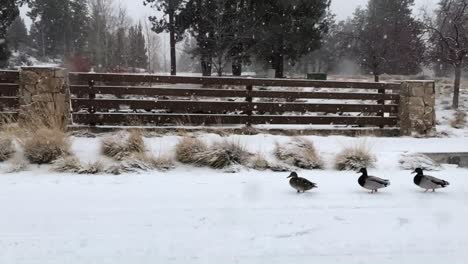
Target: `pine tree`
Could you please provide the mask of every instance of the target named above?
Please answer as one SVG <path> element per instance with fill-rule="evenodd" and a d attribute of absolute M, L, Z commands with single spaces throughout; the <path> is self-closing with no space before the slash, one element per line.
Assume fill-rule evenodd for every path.
<path fill-rule="evenodd" d="M 419 72 L 424 56 L 424 47 L 422 24 L 417 21 L 412 15 L 411 8 L 414 4 L 414 0 L 370 0 L 366 9 L 357 9 L 351 22 L 354 36 L 353 49 L 356 60 L 361 65 L 363 69 L 371 72 L 375 76 L 375 81 L 379 81 L 379 76 L 384 73 L 393 74 L 415 74 Z"/>
<path fill-rule="evenodd" d="M 83 0 L 36 0 L 29 3 L 30 11 L 28 16 L 32 19 L 35 30 L 32 36 L 37 48 L 42 51 L 42 55 L 46 57 L 61 57 L 65 58 L 75 53 L 81 53 L 84 49 L 86 45 L 86 35 L 88 31 L 89 20 L 87 6 L 87 1 Z"/>
<path fill-rule="evenodd" d="M 14 51 L 18 51 L 19 50 L 21 46 L 25 46 L 29 45 L 29 39 L 27 29 L 23 19 L 22 18 L 18 16 L 13 22 L 8 30 L 7 35 L 7 40 L 11 47 Z"/>
<path fill-rule="evenodd" d="M 294 63 L 304 55 L 319 48 L 323 34 L 327 31 L 328 25 L 326 18 L 326 12 L 330 4 L 330 0 L 297 0 L 293 1 L 279 0 L 260 0 L 254 2 L 254 8 L 255 16 L 262 23 L 258 23 L 256 45 L 257 53 L 260 58 L 270 63 L 275 70 L 275 76 L 278 78 L 284 78 L 284 63 L 286 59 L 292 63 Z"/>
<path fill-rule="evenodd" d="M 130 27 L 129 32 L 129 38 L 130 42 L 129 47 L 129 66 L 135 68 L 146 69 L 148 66 L 148 58 L 145 40 L 141 23 L 136 26 Z"/>
<path fill-rule="evenodd" d="M 10 56 L 10 52 L 8 48 L 7 35 L 7 31 L 11 24 L 19 14 L 18 1 L 14 0 L 4 0 L 0 6 L 0 69 L 6 66 Z"/>
<path fill-rule="evenodd" d="M 144 5 L 149 5 L 158 11 L 163 13 L 163 17 L 153 16 L 149 18 L 153 25 L 153 30 L 157 33 L 167 32 L 169 33 L 171 61 L 171 75 L 176 75 L 177 71 L 176 58 L 176 43 L 182 40 L 185 31 L 189 26 L 191 18 L 187 12 L 181 12 L 189 9 L 185 5 L 186 0 L 144 0 Z"/>

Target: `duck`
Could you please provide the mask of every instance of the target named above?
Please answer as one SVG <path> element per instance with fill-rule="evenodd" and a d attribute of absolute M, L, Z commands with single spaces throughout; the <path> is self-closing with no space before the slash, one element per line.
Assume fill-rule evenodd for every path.
<path fill-rule="evenodd" d="M 299 177 L 297 173 L 295 172 L 291 172 L 290 176 L 286 177 L 289 178 L 290 178 L 289 184 L 290 182 L 291 187 L 298 191 L 296 192 L 299 193 L 305 193 L 305 192 L 313 189 L 318 187 L 316 183 L 311 182 L 308 180 L 304 178 Z"/>
<path fill-rule="evenodd" d="M 424 191 L 426 192 L 432 189 L 434 193 L 436 189 L 445 188 L 450 185 L 450 183 L 444 180 L 436 178 L 431 176 L 426 175 L 425 176 L 422 168 L 416 168 L 414 172 L 412 173 L 417 175 L 414 178 L 414 183 L 418 186 L 426 190 Z"/>
<path fill-rule="evenodd" d="M 371 193 L 376 193 L 380 189 L 388 187 L 390 185 L 390 181 L 388 180 L 373 176 L 369 176 L 366 168 L 362 168 L 356 173 L 362 173 L 361 177 L 359 177 L 358 182 L 360 186 L 366 189 L 371 190 Z"/>

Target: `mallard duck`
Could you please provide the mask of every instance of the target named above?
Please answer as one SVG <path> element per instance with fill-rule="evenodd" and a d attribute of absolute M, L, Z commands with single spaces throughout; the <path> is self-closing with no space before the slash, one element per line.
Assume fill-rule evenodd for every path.
<path fill-rule="evenodd" d="M 444 188 L 450 185 L 450 183 L 444 180 L 439 179 L 431 176 L 425 175 L 424 176 L 423 169 L 419 168 L 417 168 L 412 174 L 416 173 L 417 174 L 414 178 L 414 183 L 418 186 L 426 190 L 424 191 L 426 192 L 432 189 L 433 193 L 437 189 Z"/>
<path fill-rule="evenodd" d="M 368 176 L 368 173 L 366 168 L 362 168 L 356 173 L 362 173 L 362 175 L 358 180 L 359 185 L 366 189 L 371 190 L 371 193 L 378 192 L 378 189 L 385 188 L 389 186 L 390 185 L 390 181 L 388 180 L 373 176 Z"/>
<path fill-rule="evenodd" d="M 287 178 L 290 178 L 289 184 L 290 182 L 291 187 L 298 191 L 296 192 L 298 193 L 303 193 L 317 187 L 317 185 L 304 178 L 298 177 L 298 175 L 296 172 L 292 172 Z"/>

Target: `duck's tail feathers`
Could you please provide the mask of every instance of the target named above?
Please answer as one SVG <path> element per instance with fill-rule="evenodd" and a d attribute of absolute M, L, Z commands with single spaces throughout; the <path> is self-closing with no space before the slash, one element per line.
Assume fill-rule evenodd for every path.
<path fill-rule="evenodd" d="M 445 187 L 450 185 L 450 183 L 446 181 L 443 181 L 442 187 L 445 188 Z"/>
<path fill-rule="evenodd" d="M 386 187 L 390 186 L 391 184 L 390 180 L 385 180 L 386 183 L 385 186 Z"/>

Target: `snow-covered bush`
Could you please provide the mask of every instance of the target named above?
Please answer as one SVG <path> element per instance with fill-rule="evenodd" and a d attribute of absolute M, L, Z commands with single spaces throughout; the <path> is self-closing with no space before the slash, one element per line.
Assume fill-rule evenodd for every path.
<path fill-rule="evenodd" d="M 376 156 L 372 152 L 369 146 L 366 141 L 360 141 L 354 145 L 345 147 L 339 152 L 335 158 L 335 168 L 338 170 L 358 170 L 362 168 L 370 168 L 374 167 L 377 160 Z"/>
<path fill-rule="evenodd" d="M 208 151 L 208 146 L 201 140 L 196 138 L 188 137 L 183 137 L 176 146 L 176 157 L 179 162 L 186 164 L 199 164 L 200 160 L 200 156 L 199 154 Z"/>
<path fill-rule="evenodd" d="M 315 148 L 313 142 L 304 138 L 298 137 L 294 137 L 289 143 L 283 144 L 276 143 L 275 151 L 275 155 L 278 159 L 291 166 L 294 166 L 305 169 L 323 169 L 324 164 L 321 158 Z"/>
<path fill-rule="evenodd" d="M 13 139 L 9 136 L 2 134 L 0 134 L 0 163 L 9 159 L 13 156 L 15 152 L 15 148 L 13 143 Z"/>
<path fill-rule="evenodd" d="M 456 111 L 453 118 L 450 122 L 450 124 L 453 128 L 460 129 L 464 128 L 466 125 L 466 119 L 467 115 L 466 112 L 462 111 Z"/>
<path fill-rule="evenodd" d="M 115 135 L 106 137 L 102 141 L 101 148 L 101 152 L 104 156 L 118 160 L 122 160 L 136 153 L 145 153 L 145 146 L 143 138 L 141 131 L 137 130 L 131 130 L 130 132 L 124 131 L 120 132 Z"/>
<path fill-rule="evenodd" d="M 423 154 L 417 153 L 411 153 L 407 154 L 402 154 L 399 161 L 400 167 L 401 168 L 405 170 L 413 170 L 417 168 L 422 168 L 422 169 L 431 171 L 432 170 L 440 170 L 441 166 L 436 162 L 427 156 Z"/>
<path fill-rule="evenodd" d="M 261 153 L 257 153 L 256 155 L 252 157 L 249 163 L 249 167 L 250 167 L 257 170 L 263 171 L 269 169 L 269 163 L 266 159 L 264 155 Z"/>
<path fill-rule="evenodd" d="M 67 156 L 70 154 L 71 143 L 67 135 L 62 131 L 58 129 L 48 128 L 43 127 L 35 131 L 29 131 L 24 137 L 20 139 L 20 144 L 23 146 L 24 154 L 28 161 L 34 164 L 49 164 L 58 159 L 62 157 Z"/>

